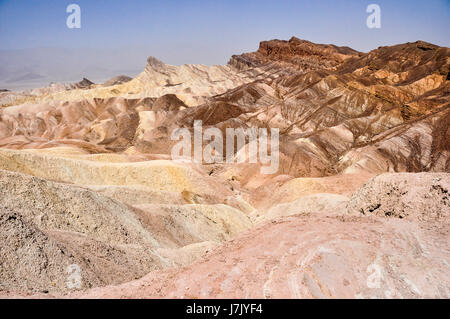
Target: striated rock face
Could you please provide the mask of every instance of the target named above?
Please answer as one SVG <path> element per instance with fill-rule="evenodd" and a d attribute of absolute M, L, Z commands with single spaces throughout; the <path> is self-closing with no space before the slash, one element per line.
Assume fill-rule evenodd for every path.
<path fill-rule="evenodd" d="M 205 103 L 209 97 L 225 93 L 229 90 L 254 81 L 279 77 L 277 70 L 265 65 L 260 65 L 240 71 L 237 70 L 230 65 L 222 66 L 189 65 L 175 66 L 167 65 L 153 57 L 149 57 L 146 66 L 145 71 L 136 77 L 136 82 L 139 83 L 141 95 L 158 97 L 168 94 L 175 94 L 185 103 L 190 106 L 196 106 Z"/>
<path fill-rule="evenodd" d="M 277 40 L 265 41 L 261 42 L 258 50 L 253 53 L 245 53 L 241 55 L 233 55 L 229 63 L 240 68 L 247 66 L 256 66 L 269 63 L 274 62 L 289 68 L 293 68 L 303 72 L 311 71 L 315 70 L 332 68 L 338 66 L 351 57 L 357 57 L 362 54 L 348 47 L 341 47 L 330 45 L 317 44 L 293 37 L 289 41 Z"/>
<path fill-rule="evenodd" d="M 149 56 L 145 70 L 133 79 L 121 75 L 99 85 L 86 79 L 74 85 L 55 84 L 26 92 L 0 92 L 0 243 L 0 297 L 22 296 L 51 297 L 336 298 L 449 298 L 449 263 L 450 99 L 450 49 L 421 41 L 378 48 L 366 54 L 334 45 L 316 44 L 293 37 L 288 41 L 274 40 L 261 42 L 258 51 L 232 56 L 227 66 L 186 65 L 171 66 Z M 171 159 L 171 149 L 177 142 L 170 139 L 173 130 L 183 128 L 194 135 L 194 123 L 201 119 L 203 129 L 217 128 L 225 135 L 226 129 L 279 128 L 279 169 L 268 176 L 261 173 L 262 163 L 200 163 Z M 74 292 L 66 285 L 67 267 L 76 263 L 83 271 L 82 291 Z M 252 146 L 247 139 L 230 157 L 250 159 Z"/>
<path fill-rule="evenodd" d="M 149 58 L 145 71 L 132 81 L 104 88 L 65 91 L 49 95 L 34 97 L 34 105 L 28 103 L 0 109 L 0 143 L 3 147 L 28 148 L 65 144 L 76 145 L 89 151 L 122 151 L 131 147 L 143 153 L 169 154 L 172 143 L 169 137 L 174 128 L 183 127 L 192 128 L 194 120 L 202 120 L 205 128 L 212 125 L 223 130 L 227 127 L 278 127 L 281 131 L 281 166 L 279 173 L 296 177 L 332 175 L 338 173 L 443 171 L 449 171 L 448 153 L 449 101 L 449 49 L 421 42 L 379 48 L 366 54 L 330 45 L 319 45 L 293 38 L 288 41 L 275 41 L 262 42 L 257 52 L 233 57 L 228 66 L 203 66 L 199 65 L 169 66 L 154 58 Z M 132 89 L 142 98 L 111 97 Z M 243 66 L 243 60 L 252 62 Z M 246 166 L 241 174 L 249 172 Z M 249 176 L 241 176 L 243 181 Z"/>

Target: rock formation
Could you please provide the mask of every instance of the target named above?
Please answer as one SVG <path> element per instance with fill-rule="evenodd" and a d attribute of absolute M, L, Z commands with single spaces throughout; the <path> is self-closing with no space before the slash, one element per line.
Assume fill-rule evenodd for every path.
<path fill-rule="evenodd" d="M 346 47 L 317 44 L 293 37 L 288 41 L 263 41 L 256 52 L 233 55 L 226 66 L 187 65 L 171 66 L 149 56 L 145 70 L 134 79 L 122 75 L 98 85 L 86 80 L 70 85 L 55 84 L 25 92 L 0 91 L 0 297 L 33 296 L 37 297 L 316 298 L 450 298 L 449 212 L 450 162 L 450 49 L 420 41 L 375 49 L 365 54 Z M 178 127 L 194 133 L 194 124 L 201 119 L 203 131 L 214 127 L 224 134 L 227 129 L 279 128 L 279 167 L 276 173 L 264 175 L 259 171 L 263 163 L 212 163 L 172 160 L 171 151 L 176 142 L 170 136 Z M 66 283 L 68 266 L 75 264 L 82 270 L 82 288 L 74 292 Z M 234 158 L 250 158 L 251 142 L 246 140 L 241 148 L 232 149 Z"/>

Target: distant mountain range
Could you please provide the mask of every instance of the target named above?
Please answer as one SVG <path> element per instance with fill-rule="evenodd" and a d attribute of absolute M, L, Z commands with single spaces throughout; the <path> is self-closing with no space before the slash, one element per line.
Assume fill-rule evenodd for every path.
<path fill-rule="evenodd" d="M 4 50 L 0 51 L 0 89 L 19 90 L 46 86 L 53 82 L 76 82 L 85 77 L 90 79 L 95 82 L 102 82 L 119 74 L 125 74 L 131 76 L 135 76 L 142 70 L 147 54 L 147 50 L 127 49 L 118 49 L 114 50 L 100 49 L 72 49 L 50 48 L 37 48 L 33 49 L 11 50 Z"/>

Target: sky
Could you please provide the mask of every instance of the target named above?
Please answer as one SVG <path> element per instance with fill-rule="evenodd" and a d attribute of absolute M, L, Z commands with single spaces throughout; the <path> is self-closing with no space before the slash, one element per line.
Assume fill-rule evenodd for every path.
<path fill-rule="evenodd" d="M 102 54 L 108 50 L 115 50 L 118 57 L 117 64 L 124 63 L 124 59 L 136 60 L 133 65 L 126 65 L 121 69 L 142 68 L 146 57 L 152 55 L 167 63 L 178 65 L 186 63 L 225 64 L 232 55 L 256 50 L 260 41 L 274 39 L 288 39 L 293 36 L 314 42 L 349 46 L 357 50 L 366 52 L 381 46 L 422 40 L 443 46 L 450 47 L 450 0 L 382 0 L 295 0 L 139 0 L 0 0 L 0 51 L 25 49 L 46 48 L 71 49 L 75 55 L 80 50 L 89 49 L 91 53 L 82 58 L 89 62 L 89 56 Z M 81 29 L 69 29 L 66 25 L 66 7 L 73 2 L 81 7 Z M 373 2 L 381 7 L 381 29 L 369 29 L 366 24 L 367 15 L 366 8 Z"/>

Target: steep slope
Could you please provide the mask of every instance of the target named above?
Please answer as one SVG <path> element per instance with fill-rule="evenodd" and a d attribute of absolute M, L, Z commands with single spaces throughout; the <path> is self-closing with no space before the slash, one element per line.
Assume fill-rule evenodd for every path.
<path fill-rule="evenodd" d="M 233 237 L 252 226 L 249 218 L 243 213 L 227 205 L 178 205 L 144 204 L 132 206 L 118 201 L 106 195 L 83 187 L 52 182 L 22 174 L 0 170 L 0 223 L 2 243 L 0 247 L 1 264 L 0 290 L 25 291 L 34 292 L 45 291 L 49 292 L 66 291 L 71 288 L 65 284 L 68 278 L 67 267 L 76 264 L 82 271 L 82 288 L 116 284 L 140 278 L 151 270 L 171 267 L 181 264 L 173 252 L 184 247 L 186 263 L 193 260 L 189 247 L 194 244 L 199 246 L 192 254 L 196 256 L 213 245 Z"/>

